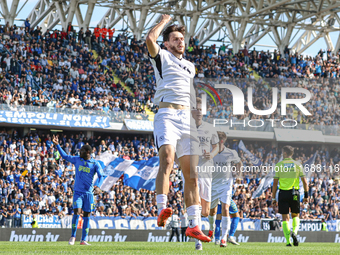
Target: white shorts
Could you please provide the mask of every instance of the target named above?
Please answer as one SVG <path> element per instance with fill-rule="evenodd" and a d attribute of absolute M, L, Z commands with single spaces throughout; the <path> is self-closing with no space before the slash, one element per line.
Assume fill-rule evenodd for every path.
<path fill-rule="evenodd" d="M 200 198 L 205 200 L 207 202 L 211 202 L 211 179 L 207 178 L 198 178 L 198 182 L 199 194 Z"/>
<path fill-rule="evenodd" d="M 213 182 L 212 187 L 211 202 L 212 200 L 211 207 L 211 208 L 215 208 L 218 204 L 219 200 L 220 201 L 223 203 L 230 205 L 232 196 L 232 192 L 233 180 L 232 178 L 229 178 L 227 182 L 227 180 L 222 181 L 224 182 L 220 184 L 217 184 Z"/>
<path fill-rule="evenodd" d="M 169 144 L 174 146 L 178 158 L 179 158 L 185 155 L 201 155 L 202 153 L 199 146 L 198 134 L 194 119 L 192 117 L 190 110 L 179 110 L 167 108 L 161 108 L 154 117 L 154 138 L 156 146 L 159 148 L 163 145 Z"/>

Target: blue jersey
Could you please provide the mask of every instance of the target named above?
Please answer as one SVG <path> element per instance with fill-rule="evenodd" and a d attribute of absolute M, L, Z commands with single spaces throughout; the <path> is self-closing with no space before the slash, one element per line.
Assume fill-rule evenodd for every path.
<path fill-rule="evenodd" d="M 84 160 L 84 159 L 78 156 L 71 156 L 67 155 L 63 149 L 57 144 L 57 148 L 62 157 L 67 161 L 75 165 L 76 172 L 75 177 L 74 191 L 82 193 L 92 193 L 94 188 L 93 181 L 96 172 L 99 180 L 98 185 L 99 187 L 103 180 L 103 171 L 101 166 L 99 162 L 93 159 L 88 160 Z"/>

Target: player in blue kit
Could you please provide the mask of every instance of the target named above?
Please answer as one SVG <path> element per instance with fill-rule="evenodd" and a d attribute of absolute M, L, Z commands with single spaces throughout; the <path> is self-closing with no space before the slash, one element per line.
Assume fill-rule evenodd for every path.
<path fill-rule="evenodd" d="M 237 243 L 234 237 L 239 221 L 240 217 L 239 216 L 238 209 L 236 204 L 232 199 L 231 202 L 229 209 L 229 213 L 231 217 L 231 222 L 230 229 L 227 241 L 235 245 L 239 245 L 239 243 Z M 215 233 L 215 244 L 220 244 L 220 239 L 221 231 L 220 227 L 221 221 L 221 204 L 219 204 L 218 207 L 217 211 L 217 215 L 215 223 L 216 224 Z"/>
<path fill-rule="evenodd" d="M 90 225 L 89 222 L 91 213 L 94 208 L 94 198 L 93 191 L 94 187 L 93 182 L 96 172 L 98 176 L 98 185 L 99 187 L 103 180 L 103 171 L 101 165 L 95 159 L 91 158 L 92 148 L 90 145 L 85 145 L 81 147 L 80 152 L 80 156 L 70 156 L 66 154 L 64 150 L 60 147 L 58 138 L 53 135 L 53 142 L 56 146 L 62 158 L 71 163 L 75 165 L 76 170 L 75 179 L 73 200 L 73 204 L 74 214 L 72 220 L 72 233 L 69 242 L 70 245 L 74 245 L 76 238 L 76 234 L 78 223 L 79 218 L 83 209 L 83 221 L 82 238 L 80 244 L 83 245 L 88 245 L 87 240 Z"/>

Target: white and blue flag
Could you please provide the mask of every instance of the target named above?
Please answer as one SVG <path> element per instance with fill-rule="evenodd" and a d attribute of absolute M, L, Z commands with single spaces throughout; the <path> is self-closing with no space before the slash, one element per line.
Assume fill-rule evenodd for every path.
<path fill-rule="evenodd" d="M 260 197 L 263 193 L 264 192 L 270 187 L 274 179 L 275 173 L 275 165 L 273 162 L 273 166 L 271 170 L 266 176 L 262 178 L 257 189 L 253 192 L 252 197 L 252 199 Z M 278 162 L 282 161 L 282 156 L 281 156 Z"/>
<path fill-rule="evenodd" d="M 303 164 L 303 170 L 307 181 L 307 185 L 308 185 L 310 177 L 313 172 L 311 169 L 311 165 L 313 165 L 315 161 L 317 154 L 317 152 L 315 152 L 314 155 Z M 300 201 L 302 201 L 304 197 L 304 189 L 303 184 L 301 178 L 300 179 L 299 183 L 300 191 Z"/>
<path fill-rule="evenodd" d="M 249 157 L 251 163 L 255 166 L 260 166 L 262 163 L 261 159 L 258 158 L 249 151 L 245 146 L 242 140 L 239 143 L 238 148 L 245 152 L 248 156 L 248 159 Z"/>
<path fill-rule="evenodd" d="M 136 161 L 130 166 L 133 167 L 138 167 L 137 171 L 131 176 L 127 176 L 126 172 L 124 175 L 124 184 L 137 190 L 144 189 L 151 190 L 149 191 L 154 191 L 155 189 L 155 184 L 158 171 L 159 167 L 159 157 L 153 157 L 148 160 Z"/>
<path fill-rule="evenodd" d="M 101 155 L 96 157 L 103 167 L 103 172 L 106 177 L 102 184 L 100 188 L 101 189 L 108 192 L 112 187 L 120 178 L 124 174 L 124 184 L 138 190 L 142 189 L 146 189 L 151 191 L 155 190 L 155 182 L 156 178 L 159 168 L 159 157 L 153 157 L 148 160 L 135 161 L 133 160 L 126 160 L 122 158 L 114 156 L 110 152 L 106 152 Z"/>

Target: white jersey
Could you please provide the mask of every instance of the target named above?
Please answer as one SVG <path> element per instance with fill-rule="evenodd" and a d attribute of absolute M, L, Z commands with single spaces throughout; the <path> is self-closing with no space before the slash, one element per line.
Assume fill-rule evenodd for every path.
<path fill-rule="evenodd" d="M 188 223 L 188 218 L 187 213 L 183 214 L 181 216 L 181 226 L 182 228 L 187 227 L 188 227 L 189 221 Z"/>
<path fill-rule="evenodd" d="M 214 158 L 214 162 L 215 170 L 213 173 L 213 188 L 215 183 L 217 185 L 230 181 L 227 179 L 232 178 L 232 171 L 237 169 L 235 169 L 231 168 L 232 164 L 235 164 L 241 161 L 236 151 L 225 147 L 222 152 L 218 153 Z"/>
<path fill-rule="evenodd" d="M 202 154 L 204 153 L 204 149 L 206 152 L 210 152 L 211 150 L 211 145 L 214 145 L 218 143 L 219 141 L 218 135 L 215 128 L 210 124 L 206 122 L 202 121 L 202 123 L 198 128 L 198 137 L 200 141 L 200 147 L 202 150 Z"/>
<path fill-rule="evenodd" d="M 170 221 L 171 227 L 175 228 L 178 228 L 180 223 L 180 219 L 178 215 L 177 214 L 173 214 L 171 217 L 171 223 Z"/>
<path fill-rule="evenodd" d="M 195 66 L 190 62 L 184 59 L 179 59 L 170 52 L 159 48 L 159 52 L 155 58 L 150 58 L 154 69 L 156 80 L 157 87 L 154 99 L 154 103 L 158 106 L 160 102 L 165 102 L 188 106 L 196 107 L 196 96 L 194 92 L 193 81 L 195 74 Z"/>

